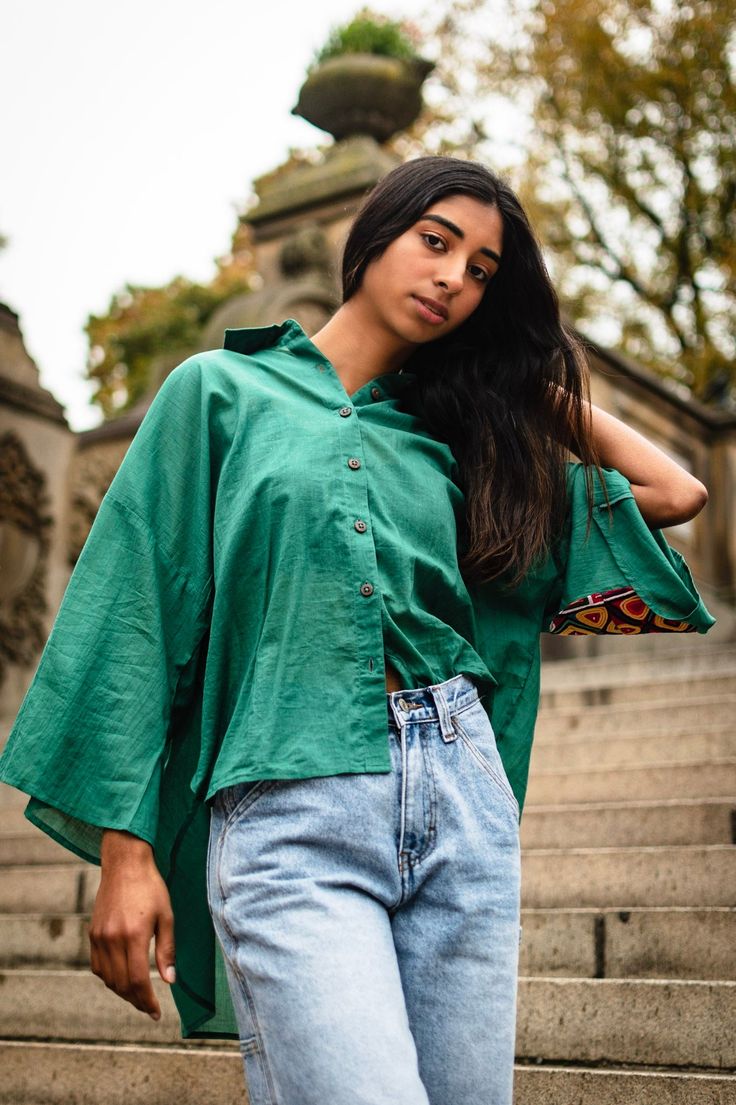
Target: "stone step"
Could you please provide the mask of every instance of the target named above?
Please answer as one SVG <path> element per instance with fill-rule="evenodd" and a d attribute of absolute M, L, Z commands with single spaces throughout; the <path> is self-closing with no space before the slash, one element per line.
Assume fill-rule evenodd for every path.
<path fill-rule="evenodd" d="M 644 765 L 614 764 L 597 767 L 536 771 L 530 774 L 526 800 L 530 805 L 629 800 L 653 800 L 669 798 L 729 797 L 736 792 L 736 759 L 731 757 L 707 762 L 680 763 L 676 762 Z"/>
<path fill-rule="evenodd" d="M 0 968 L 26 966 L 56 968 L 89 967 L 89 941 L 87 931 L 90 914 L 51 912 L 19 912 L 0 914 Z M 151 959 L 155 945 L 151 942 Z"/>
<path fill-rule="evenodd" d="M 24 819 L 27 828 L 16 831 L 0 831 L 0 868 L 8 866 L 38 864 L 78 864 L 79 857 L 32 824 Z"/>
<path fill-rule="evenodd" d="M 0 781 L 0 809 L 23 809 L 28 801 L 28 796 L 14 787 Z M 0 750 L 3 746 L 4 742 L 0 742 Z"/>
<path fill-rule="evenodd" d="M 736 1065 L 736 1036 L 733 1032 L 733 1019 L 736 1012 L 736 982 L 543 978 L 521 976 L 519 980 L 517 1024 L 517 1054 L 520 1058 L 589 1063 L 612 1062 L 733 1069 Z M 73 1041 L 181 1045 L 180 1021 L 166 984 L 154 976 L 153 984 L 162 1008 L 162 1020 L 155 1022 L 113 993 L 89 971 L 14 969 L 5 971 L 0 1014 L 0 1036 L 8 1039 L 58 1037 Z M 223 1050 L 237 1050 L 237 1040 L 222 1040 L 216 1045 Z M 187 1046 L 212 1047 L 213 1041 L 192 1041 Z"/>
<path fill-rule="evenodd" d="M 535 1065 L 516 1063 L 514 1082 L 514 1105 L 733 1105 L 736 1101 L 736 1075 L 725 1073 L 702 1073 L 640 1068 L 634 1069 L 605 1069 L 581 1066 L 566 1067 L 558 1064 Z"/>
<path fill-rule="evenodd" d="M 736 882 L 736 846 L 712 844 L 687 846 L 570 848 L 562 849 L 525 849 L 522 854 L 524 905 L 537 907 L 585 906 L 629 908 L 635 906 L 732 906 Z M 12 868 L 12 877 L 0 878 L 0 914 L 37 912 L 50 913 L 91 913 L 99 884 L 100 870 L 96 865 L 82 863 L 62 865 L 19 865 Z"/>
<path fill-rule="evenodd" d="M 642 669 L 639 679 L 635 681 L 631 678 L 621 684 L 608 682 L 585 686 L 543 689 L 540 699 L 540 709 L 565 709 L 575 707 L 582 709 L 600 705 L 615 706 L 628 703 L 667 699 L 671 702 L 683 702 L 694 698 L 729 693 L 733 694 L 736 689 L 736 663 L 732 671 L 722 672 L 704 672 L 690 675 L 650 676 L 646 668 Z"/>
<path fill-rule="evenodd" d="M 100 867 L 78 860 L 71 864 L 33 865 L 19 865 L 7 868 L 0 879 L 0 914 L 26 912 L 66 913 L 91 912 L 99 885 Z"/>
<path fill-rule="evenodd" d="M 547 733 L 541 732 L 535 733 L 533 748 L 553 746 L 559 747 L 572 743 L 586 742 L 591 744 L 612 743 L 620 739 L 626 740 L 634 736 L 644 741 L 655 738 L 674 739 L 690 736 L 702 737 L 706 739 L 724 732 L 733 732 L 733 721 L 704 724 L 693 724 L 692 719 L 680 722 L 678 717 L 674 717 L 670 728 L 665 729 L 659 724 L 652 729 L 644 726 L 632 726 L 620 733 L 607 730 L 599 731 L 587 725 L 582 728 L 574 728 L 568 732 L 564 729 Z"/>
<path fill-rule="evenodd" d="M 699 730 L 674 735 L 662 733 L 645 736 L 637 732 L 618 734 L 607 733 L 596 739 L 576 737 L 565 739 L 559 736 L 553 740 L 535 741 L 532 751 L 531 772 L 553 769 L 557 764 L 569 767 L 585 767 L 608 764 L 653 764 L 663 762 L 693 762 L 736 758 L 736 729 L 732 726 L 726 729 L 720 728 L 708 732 Z"/>
<path fill-rule="evenodd" d="M 164 1047 L 23 1041 L 1 1041 L 0 1062 L 4 1075 L 0 1083 L 0 1105 L 123 1105 L 203 1105 L 204 1101 L 224 1105 L 247 1105 L 241 1057 L 231 1051 L 216 1048 Z M 721 1072 L 667 1071 L 642 1067 L 632 1069 L 516 1063 L 514 1078 L 514 1105 L 725 1105 L 736 1100 L 736 1076 Z M 100 1086 L 105 1086 L 103 1104 L 100 1097 Z"/>
<path fill-rule="evenodd" d="M 522 906 L 535 908 L 614 907 L 625 910 L 635 907 L 673 906 L 694 907 L 736 905 L 736 847 L 729 845 L 693 845 L 668 847 L 535 849 L 522 851 Z"/>
<path fill-rule="evenodd" d="M 0 832 L 25 832 L 29 831 L 35 827 L 24 817 L 23 808 L 3 807 L 0 810 Z"/>
<path fill-rule="evenodd" d="M 525 849 L 544 848 L 569 848 L 583 845 L 590 847 L 714 844 L 736 844 L 736 796 L 728 798 L 705 798 L 557 804 L 525 806 L 520 827 L 521 844 Z"/>
<path fill-rule="evenodd" d="M 519 970 L 522 975 L 601 978 L 643 978 L 713 980 L 736 980 L 736 908 L 639 908 L 628 910 L 604 909 L 523 909 Z"/>
<path fill-rule="evenodd" d="M 627 681 L 638 682 L 645 678 L 655 681 L 661 678 L 665 679 L 675 676 L 686 678 L 703 673 L 736 673 L 736 645 L 730 643 L 707 647 L 703 641 L 698 641 L 698 647 L 690 651 L 677 649 L 667 654 L 663 653 L 646 657 L 620 654 L 615 657 L 609 656 L 543 661 L 541 667 L 541 691 L 549 689 L 577 688 L 582 686 L 619 685 Z"/>
<path fill-rule="evenodd" d="M 658 978 L 736 980 L 736 960 L 732 952 L 736 942 L 736 908 L 714 907 L 709 909 L 665 908 L 621 910 L 611 909 L 523 909 L 522 914 L 522 938 L 520 952 L 520 974 L 529 975 L 623 978 Z M 87 930 L 89 914 L 0 914 L 0 968 L 26 967 L 59 969 L 72 967 L 89 968 L 89 944 Z M 149 965 L 155 970 L 154 941 L 149 948 Z"/>
<path fill-rule="evenodd" d="M 706 1067 L 732 1071 L 736 1068 L 736 1034 L 733 1030 L 736 1016 L 736 982 L 520 977 L 516 1050 L 518 1058 L 581 1063 L 614 1063 Z"/>
<path fill-rule="evenodd" d="M 701 727 L 717 725 L 726 728 L 732 723 L 736 707 L 736 694 L 701 696 L 678 704 L 675 712 L 668 700 L 656 700 L 611 706 L 572 707 L 540 710 L 535 729 L 536 735 L 570 734 L 577 730 L 584 734 L 588 732 L 604 733 L 649 732 L 671 732 L 675 722 L 680 732 L 684 727 L 696 731 Z"/>
<path fill-rule="evenodd" d="M 186 1044 L 171 1047 L 2 1040 L 0 1044 L 0 1064 L 3 1074 L 0 1084 L 0 1105 L 205 1105 L 248 1105 L 241 1057 L 238 1053 L 213 1046 L 194 1048 Z"/>

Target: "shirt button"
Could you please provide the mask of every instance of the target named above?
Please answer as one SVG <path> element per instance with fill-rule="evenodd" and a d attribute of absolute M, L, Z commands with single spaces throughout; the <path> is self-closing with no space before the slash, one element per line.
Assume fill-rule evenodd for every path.
<path fill-rule="evenodd" d="M 381 393 L 380 389 L 375 385 L 371 390 L 371 397 L 375 400 L 381 399 Z"/>
<path fill-rule="evenodd" d="M 369 582 L 365 581 L 361 586 L 360 589 L 361 594 L 365 596 L 369 596 L 373 593 L 374 589 L 373 585 Z"/>
<path fill-rule="evenodd" d="M 345 407 L 340 408 L 339 412 L 342 417 L 349 417 L 352 413 L 352 408 L 348 406 L 343 406 Z"/>
<path fill-rule="evenodd" d="M 365 532 L 367 528 L 367 524 L 362 520 L 355 520 L 354 527 L 358 532 Z"/>
<path fill-rule="evenodd" d="M 359 469 L 361 466 L 361 462 L 357 457 L 352 457 L 348 459 L 347 465 L 352 469 Z"/>

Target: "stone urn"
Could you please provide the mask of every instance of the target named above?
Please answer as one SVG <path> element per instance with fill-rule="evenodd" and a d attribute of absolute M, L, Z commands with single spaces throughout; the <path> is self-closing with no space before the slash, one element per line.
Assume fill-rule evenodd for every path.
<path fill-rule="evenodd" d="M 313 69 L 300 89 L 298 102 L 291 112 L 333 135 L 336 141 L 357 135 L 369 135 L 381 143 L 412 124 L 422 109 L 421 86 L 436 63 L 420 57 L 400 58 L 364 53 L 348 53 L 322 61 Z"/>

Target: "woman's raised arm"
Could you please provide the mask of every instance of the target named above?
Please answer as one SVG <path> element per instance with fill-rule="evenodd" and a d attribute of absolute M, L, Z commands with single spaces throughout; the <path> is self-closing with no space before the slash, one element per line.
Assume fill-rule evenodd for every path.
<path fill-rule="evenodd" d="M 601 466 L 616 469 L 627 478 L 641 515 L 650 527 L 662 528 L 684 522 L 696 516 L 707 503 L 708 493 L 704 484 L 688 472 L 662 450 L 619 419 L 591 403 L 589 407 L 592 438 Z M 577 455 L 573 442 L 569 447 Z"/>

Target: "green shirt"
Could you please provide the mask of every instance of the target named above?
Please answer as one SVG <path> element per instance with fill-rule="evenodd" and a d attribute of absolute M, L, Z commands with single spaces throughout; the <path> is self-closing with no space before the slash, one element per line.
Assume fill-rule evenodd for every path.
<path fill-rule="evenodd" d="M 27 818 L 81 857 L 98 864 L 103 827 L 126 829 L 150 842 L 170 892 L 175 919 L 177 981 L 172 988 L 185 1036 L 237 1036 L 226 980 L 205 896 L 209 801 L 217 789 L 238 781 L 390 770 L 383 655 L 387 653 L 406 687 L 435 684 L 463 671 L 478 684 L 512 788 L 522 809 L 539 695 L 539 633 L 707 631 L 715 620 L 704 607 L 682 556 L 642 520 L 627 480 L 613 468 L 603 470 L 613 507 L 610 522 L 597 478 L 594 519 L 587 542 L 583 465 L 569 464 L 569 524 L 550 556 L 513 591 L 500 580 L 467 588 L 457 568 L 457 543 L 465 507 L 454 457 L 403 404 L 415 377 L 410 372 L 381 375 L 348 396 L 335 370 L 292 318 L 279 325 L 226 331 L 225 348 L 196 355 L 176 367 L 161 386 L 98 510 L 0 761 L 0 778 L 30 795 Z"/>

